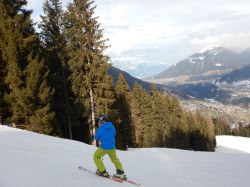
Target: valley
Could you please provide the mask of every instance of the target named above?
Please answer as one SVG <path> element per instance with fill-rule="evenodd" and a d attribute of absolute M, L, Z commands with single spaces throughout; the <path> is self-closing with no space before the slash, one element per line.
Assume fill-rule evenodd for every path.
<path fill-rule="evenodd" d="M 186 110 L 198 110 L 215 118 L 219 116 L 223 116 L 233 126 L 241 123 L 246 125 L 250 123 L 250 65 L 249 50 L 236 50 L 220 47 L 216 48 L 194 54 L 179 62 L 171 66 L 171 67 L 155 76 L 143 80 L 158 84 L 165 85 L 171 93 L 175 95 L 180 99 L 183 106 Z"/>
<path fill-rule="evenodd" d="M 244 108 L 239 106 L 223 104 L 222 103 L 212 99 L 199 100 L 195 99 L 190 99 L 188 100 L 181 100 L 181 104 L 185 110 L 190 111 L 198 110 L 198 111 L 207 116 L 208 115 L 212 117 L 212 118 L 223 117 L 230 124 L 232 128 L 238 126 L 240 122 L 242 125 L 246 125 L 250 124 L 250 108 Z"/>

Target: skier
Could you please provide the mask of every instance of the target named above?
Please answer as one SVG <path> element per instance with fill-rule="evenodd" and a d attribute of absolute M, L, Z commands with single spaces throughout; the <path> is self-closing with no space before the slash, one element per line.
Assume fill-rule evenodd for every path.
<path fill-rule="evenodd" d="M 117 156 L 116 153 L 115 139 L 116 133 L 114 125 L 110 121 L 109 122 L 106 114 L 101 114 L 99 117 L 99 121 L 98 125 L 99 127 L 94 138 L 95 138 L 96 141 L 100 141 L 101 145 L 100 146 L 95 152 L 93 158 L 94 156 L 94 161 L 97 167 L 96 175 L 97 174 L 105 177 L 109 177 L 109 173 L 107 172 L 102 160 L 102 157 L 107 154 L 108 154 L 111 160 L 115 166 L 116 168 L 116 174 L 114 174 L 114 178 L 115 177 L 126 180 L 126 176 L 123 169 L 122 165 Z"/>

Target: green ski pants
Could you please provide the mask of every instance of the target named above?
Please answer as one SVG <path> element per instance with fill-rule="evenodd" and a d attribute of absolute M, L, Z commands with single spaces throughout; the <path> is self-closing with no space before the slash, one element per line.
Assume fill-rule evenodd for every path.
<path fill-rule="evenodd" d="M 93 157 L 94 159 L 94 161 L 99 171 L 102 172 L 106 170 L 106 169 L 103 163 L 102 158 L 104 156 L 107 154 L 108 154 L 110 158 L 114 165 L 115 165 L 116 169 L 118 169 L 122 171 L 124 171 L 122 165 L 119 160 L 116 154 L 116 149 L 107 150 L 101 149 L 103 148 L 98 148 L 95 152 Z"/>

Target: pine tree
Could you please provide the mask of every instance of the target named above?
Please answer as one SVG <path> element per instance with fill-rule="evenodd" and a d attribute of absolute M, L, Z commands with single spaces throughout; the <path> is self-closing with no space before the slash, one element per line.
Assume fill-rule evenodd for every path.
<path fill-rule="evenodd" d="M 165 101 L 168 101 L 164 98 L 167 96 L 163 94 L 158 91 L 156 85 L 153 84 L 151 89 L 152 99 L 152 121 L 155 133 L 154 137 L 153 138 L 154 145 L 160 147 L 164 147 L 166 142 L 165 137 L 166 139 L 166 132 L 167 134 L 169 124 L 168 123 L 168 103 Z"/>
<path fill-rule="evenodd" d="M 143 114 L 142 113 L 141 99 L 143 92 L 143 90 L 141 86 L 136 82 L 134 86 L 132 94 L 131 109 L 131 113 L 132 121 L 135 137 L 135 145 L 138 147 L 142 147 L 143 143 L 143 135 L 144 131 L 143 124 L 141 119 Z"/>
<path fill-rule="evenodd" d="M 8 69 L 7 68 L 7 64 L 5 52 L 6 50 L 6 44 L 8 41 L 6 37 L 7 30 L 11 23 L 11 18 L 12 18 L 17 14 L 20 7 L 24 5 L 26 3 L 22 1 L 18 2 L 12 1 L 3 0 L 1 1 L 0 2 L 0 123 L 2 123 L 6 121 L 6 117 L 8 117 L 8 112 L 10 116 L 10 109 L 6 101 L 6 96 L 9 91 L 8 85 L 6 82 Z"/>
<path fill-rule="evenodd" d="M 193 150 L 200 151 L 214 151 L 215 143 L 215 133 L 214 127 L 212 121 L 212 119 L 206 118 L 203 116 L 197 111 L 193 114 L 192 113 L 193 117 L 188 119 L 191 120 L 191 124 L 189 132 L 190 145 Z"/>
<path fill-rule="evenodd" d="M 68 56 L 67 58 L 65 47 L 66 43 L 66 38 L 63 31 L 63 13 L 60 1 L 58 0 L 46 0 L 43 6 L 44 16 L 41 16 L 42 22 L 38 25 L 41 30 L 40 36 L 44 44 L 46 60 L 50 70 L 49 75 L 50 85 L 54 91 L 52 106 L 53 111 L 55 111 L 56 117 L 64 133 L 64 137 L 73 138 L 72 132 L 73 118 L 77 118 L 77 113 L 74 104 L 70 98 L 71 94 L 69 78 L 69 69 L 67 63 Z"/>
<path fill-rule="evenodd" d="M 114 104 L 114 106 L 117 111 L 116 123 L 117 125 L 117 147 L 121 149 L 126 149 L 128 145 L 129 147 L 134 146 L 134 130 L 132 126 L 131 111 L 131 101 L 132 97 L 131 92 L 127 83 L 123 75 L 121 73 L 116 84 L 116 100 Z"/>
<path fill-rule="evenodd" d="M 152 118 L 152 99 L 149 94 L 144 90 L 142 88 L 137 82 L 134 87 L 133 93 L 132 104 L 132 118 L 135 134 L 135 141 L 137 146 L 140 147 L 149 147 L 153 146 L 154 136 L 154 130 Z"/>
<path fill-rule="evenodd" d="M 214 119 L 213 120 L 215 127 L 215 134 L 218 135 L 230 135 L 231 133 L 231 129 L 229 123 L 227 122 L 225 118 L 220 116 L 221 117 L 218 117 Z"/>
<path fill-rule="evenodd" d="M 167 147 L 168 145 L 168 140 L 170 136 L 171 120 L 170 106 L 170 96 L 165 93 L 164 93 L 160 95 L 160 107 L 162 107 L 158 110 L 160 110 L 160 115 L 162 119 L 161 121 L 163 125 L 162 130 L 162 136 L 163 142 L 162 142 L 164 147 Z"/>
<path fill-rule="evenodd" d="M 153 107 L 152 109 L 153 103 L 153 98 L 149 93 L 144 90 L 143 89 L 142 96 L 141 98 L 140 98 L 142 114 L 141 120 L 142 122 L 144 131 L 143 136 L 143 147 L 153 147 L 155 144 L 155 137 L 157 136 L 157 132 L 158 128 L 157 129 L 158 124 L 156 124 L 154 119 L 153 112 Z"/>
<path fill-rule="evenodd" d="M 2 57 L 1 46 L 0 49 L 0 124 L 4 123 L 4 120 L 5 122 L 8 115 L 8 110 L 7 103 L 5 102 L 4 98 L 6 94 L 8 89 L 6 83 L 5 84 L 6 74 L 6 65 Z M 0 35 L 0 46 L 1 44 L 1 38 L 2 38 Z M 0 26 L 1 28 L 1 24 Z"/>
<path fill-rule="evenodd" d="M 2 58 L 6 66 L 6 79 L 5 81 L 9 89 L 5 97 L 6 101 L 9 105 L 11 113 L 11 121 L 16 124 L 28 129 L 33 121 L 36 124 L 32 124 L 38 127 L 37 131 L 44 133 L 51 134 L 55 132 L 53 126 L 53 114 L 50 109 L 50 100 L 52 93 L 46 82 L 47 69 L 39 55 L 40 47 L 39 39 L 34 30 L 30 17 L 31 11 L 26 10 L 22 7 L 28 3 L 24 0 L 20 1 L 0 1 L 1 29 L 1 46 Z M 48 115 L 46 116 L 38 117 L 36 114 L 39 110 L 43 110 L 43 115 Z M 47 130 L 42 130 L 44 125 L 52 127 Z"/>
<path fill-rule="evenodd" d="M 189 134 L 188 119 L 187 114 L 183 111 L 182 110 L 181 116 L 180 123 L 178 127 L 177 128 L 177 129 L 179 133 L 177 135 L 179 136 L 176 138 L 178 143 L 178 148 L 185 149 L 189 149 L 190 145 L 189 144 Z"/>
<path fill-rule="evenodd" d="M 104 112 L 108 113 L 114 101 L 114 94 L 112 90 L 112 83 L 111 79 L 107 73 L 109 67 L 108 62 L 109 58 L 104 53 L 104 51 L 107 47 L 103 38 L 102 31 L 96 17 L 94 17 L 94 11 L 96 7 L 92 4 L 95 2 L 88 0 L 75 0 L 67 6 L 67 10 L 64 15 L 65 27 L 65 31 L 67 38 L 67 46 L 68 54 L 70 58 L 69 62 L 70 69 L 72 73 L 71 78 L 73 91 L 76 97 L 78 102 L 82 105 L 85 110 L 84 116 L 89 116 L 89 123 L 90 135 L 93 136 L 96 128 L 95 117 L 99 112 Z"/>
<path fill-rule="evenodd" d="M 22 94 L 26 100 L 25 101 L 27 106 L 27 115 L 29 119 L 29 124 L 28 129 L 38 133 L 54 135 L 59 135 L 58 133 L 59 129 L 55 120 L 55 114 L 51 110 L 50 104 L 53 93 L 47 84 L 47 80 L 48 72 L 44 67 L 44 62 L 39 60 L 38 56 L 34 58 L 28 56 L 29 63 L 26 69 L 25 68 L 26 86 L 23 91 L 24 93 Z"/>

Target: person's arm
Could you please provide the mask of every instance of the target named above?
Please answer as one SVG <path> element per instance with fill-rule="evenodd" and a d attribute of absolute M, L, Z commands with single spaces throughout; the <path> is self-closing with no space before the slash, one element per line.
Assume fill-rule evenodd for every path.
<path fill-rule="evenodd" d="M 113 124 L 114 137 L 115 135 L 116 137 L 116 130 Z"/>
<path fill-rule="evenodd" d="M 96 133 L 94 138 L 95 138 L 96 141 L 99 141 L 101 134 L 102 130 L 101 132 L 101 128 L 99 128 Z"/>

